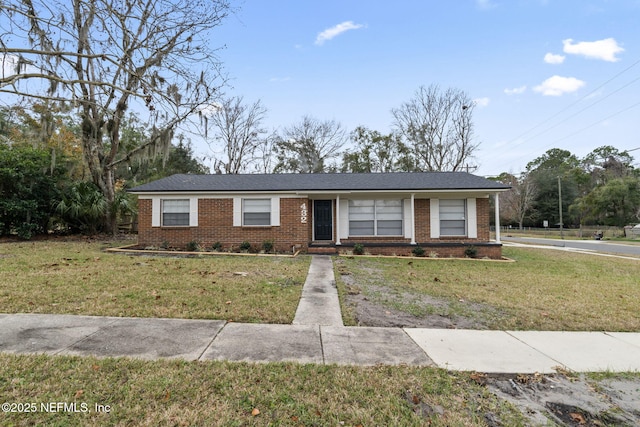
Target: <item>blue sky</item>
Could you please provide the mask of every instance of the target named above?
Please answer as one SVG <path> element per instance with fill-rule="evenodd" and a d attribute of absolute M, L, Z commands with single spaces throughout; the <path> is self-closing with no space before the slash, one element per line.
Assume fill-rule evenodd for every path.
<path fill-rule="evenodd" d="M 476 173 L 483 175 L 523 171 L 527 163 L 552 148 L 563 148 L 581 157 L 604 144 L 626 151 L 640 147 L 640 0 L 478 0 L 422 1 L 334 0 L 312 1 L 288 0 L 244 0 L 238 11 L 213 33 L 212 46 L 226 45 L 218 54 L 231 80 L 227 96 L 243 96 L 248 103 L 260 99 L 268 110 L 267 127 L 271 129 L 291 125 L 306 115 L 340 121 L 349 131 L 360 125 L 385 133 L 392 129 L 392 110 L 411 98 L 420 85 L 460 88 L 477 102 L 474 118 L 476 142 L 481 143 L 473 163 L 479 166 Z M 640 150 L 630 153 L 640 160 Z"/>

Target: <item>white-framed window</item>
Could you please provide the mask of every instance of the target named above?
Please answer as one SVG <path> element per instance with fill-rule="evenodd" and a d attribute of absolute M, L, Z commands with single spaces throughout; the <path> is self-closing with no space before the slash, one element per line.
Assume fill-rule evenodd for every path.
<path fill-rule="evenodd" d="M 403 234 L 403 202 L 399 199 L 394 199 L 390 200 L 349 200 L 349 236 L 399 236 Z"/>
<path fill-rule="evenodd" d="M 467 232 L 467 219 L 466 221 L 467 206 L 466 199 L 440 199 L 439 204 L 439 208 L 440 236 L 466 236 Z"/>
<path fill-rule="evenodd" d="M 266 199 L 242 199 L 242 226 L 271 226 L 271 198 Z"/>
<path fill-rule="evenodd" d="M 190 226 L 190 199 L 161 199 L 162 219 L 162 226 Z"/>

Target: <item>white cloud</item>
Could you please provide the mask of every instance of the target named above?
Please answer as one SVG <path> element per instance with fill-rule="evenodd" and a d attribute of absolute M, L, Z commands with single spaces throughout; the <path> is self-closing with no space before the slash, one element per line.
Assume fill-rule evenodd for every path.
<path fill-rule="evenodd" d="M 504 89 L 504 93 L 508 95 L 515 95 L 524 93 L 526 91 L 527 87 L 528 86 L 524 85 L 516 88 L 511 88 Z"/>
<path fill-rule="evenodd" d="M 2 64 L 2 77 L 6 77 L 11 76 L 16 74 L 33 73 L 38 73 L 39 69 L 23 61 L 20 65 L 20 69 L 18 72 L 18 66 L 20 61 L 19 56 L 11 54 L 5 54 L 0 57 L 0 61 Z"/>
<path fill-rule="evenodd" d="M 544 62 L 550 64 L 561 64 L 565 61 L 565 56 L 556 54 L 548 53 L 544 56 Z"/>
<path fill-rule="evenodd" d="M 322 45 L 326 41 L 330 40 L 343 33 L 350 30 L 354 30 L 364 28 L 364 25 L 360 24 L 356 24 L 352 21 L 345 21 L 333 27 L 326 29 L 318 34 L 315 41 L 315 45 Z"/>
<path fill-rule="evenodd" d="M 560 96 L 566 93 L 570 93 L 576 91 L 585 85 L 585 82 L 573 77 L 563 77 L 555 75 L 545 80 L 541 85 L 540 85 L 533 88 L 534 91 L 541 93 L 546 96 Z"/>
<path fill-rule="evenodd" d="M 572 39 L 563 40 L 564 52 L 570 54 L 581 55 L 587 58 L 604 60 L 610 62 L 615 62 L 620 59 L 615 56 L 625 50 L 619 45 L 614 38 L 608 38 L 606 39 L 590 42 L 581 42 L 573 43 Z"/>
<path fill-rule="evenodd" d="M 473 100 L 474 104 L 479 107 L 486 107 L 488 106 L 490 102 L 490 98 L 486 97 L 482 97 L 484 98 L 477 98 Z"/>
<path fill-rule="evenodd" d="M 201 104 L 197 109 L 199 113 L 203 116 L 208 117 L 210 117 L 218 113 L 223 108 L 222 104 L 217 102 L 212 102 L 214 103 L 206 104 Z"/>

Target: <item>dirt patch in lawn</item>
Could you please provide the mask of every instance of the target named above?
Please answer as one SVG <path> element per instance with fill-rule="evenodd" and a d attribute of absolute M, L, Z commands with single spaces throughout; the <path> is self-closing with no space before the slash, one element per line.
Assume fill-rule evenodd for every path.
<path fill-rule="evenodd" d="M 360 326 L 385 327 L 455 328 L 460 329 L 489 329 L 491 321 L 503 315 L 500 311 L 490 306 L 460 299 L 455 301 L 404 291 L 399 291 L 381 284 L 359 282 L 351 274 L 340 274 L 346 290 L 344 297 L 345 306 L 351 311 L 356 324 Z"/>
<path fill-rule="evenodd" d="M 598 380 L 589 379 L 584 375 L 566 375 L 559 373 L 551 375 L 521 375 L 492 377 L 488 378 L 478 375 L 479 381 L 486 381 L 487 388 L 499 397 L 513 403 L 533 425 L 547 425 L 550 420 L 560 426 L 640 426 L 640 379 L 637 375 L 628 378 L 623 375 L 617 377 Z"/>

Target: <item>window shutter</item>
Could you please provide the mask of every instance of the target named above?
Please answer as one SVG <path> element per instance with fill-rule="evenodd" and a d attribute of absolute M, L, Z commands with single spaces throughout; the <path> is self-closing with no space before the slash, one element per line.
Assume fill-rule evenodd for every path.
<path fill-rule="evenodd" d="M 233 226 L 236 227 L 240 227 L 242 224 L 242 199 L 239 197 L 234 197 L 233 200 Z"/>
<path fill-rule="evenodd" d="M 430 232 L 431 230 L 430 237 L 433 238 L 440 238 L 440 229 L 439 206 L 439 199 L 430 199 Z"/>
<path fill-rule="evenodd" d="M 271 226 L 280 226 L 280 198 L 278 197 L 273 197 L 271 200 Z"/>
<path fill-rule="evenodd" d="M 152 199 L 152 227 L 160 227 L 161 225 L 161 199 L 156 197 Z"/>
<path fill-rule="evenodd" d="M 404 207 L 403 215 L 404 231 L 404 238 L 412 238 L 413 223 L 412 218 L 413 220 L 413 215 L 411 209 L 412 208 L 411 203 L 411 199 L 403 199 Z"/>
<path fill-rule="evenodd" d="M 469 238 L 477 238 L 478 234 L 477 227 L 477 219 L 476 198 L 467 198 L 467 234 Z"/>
<path fill-rule="evenodd" d="M 349 200 L 340 198 L 340 210 L 338 213 L 338 221 L 340 221 L 340 234 L 339 239 L 348 239 L 349 235 Z"/>
<path fill-rule="evenodd" d="M 189 226 L 196 227 L 198 226 L 198 205 L 199 201 L 197 197 L 194 197 L 190 198 L 190 209 L 189 222 Z"/>

